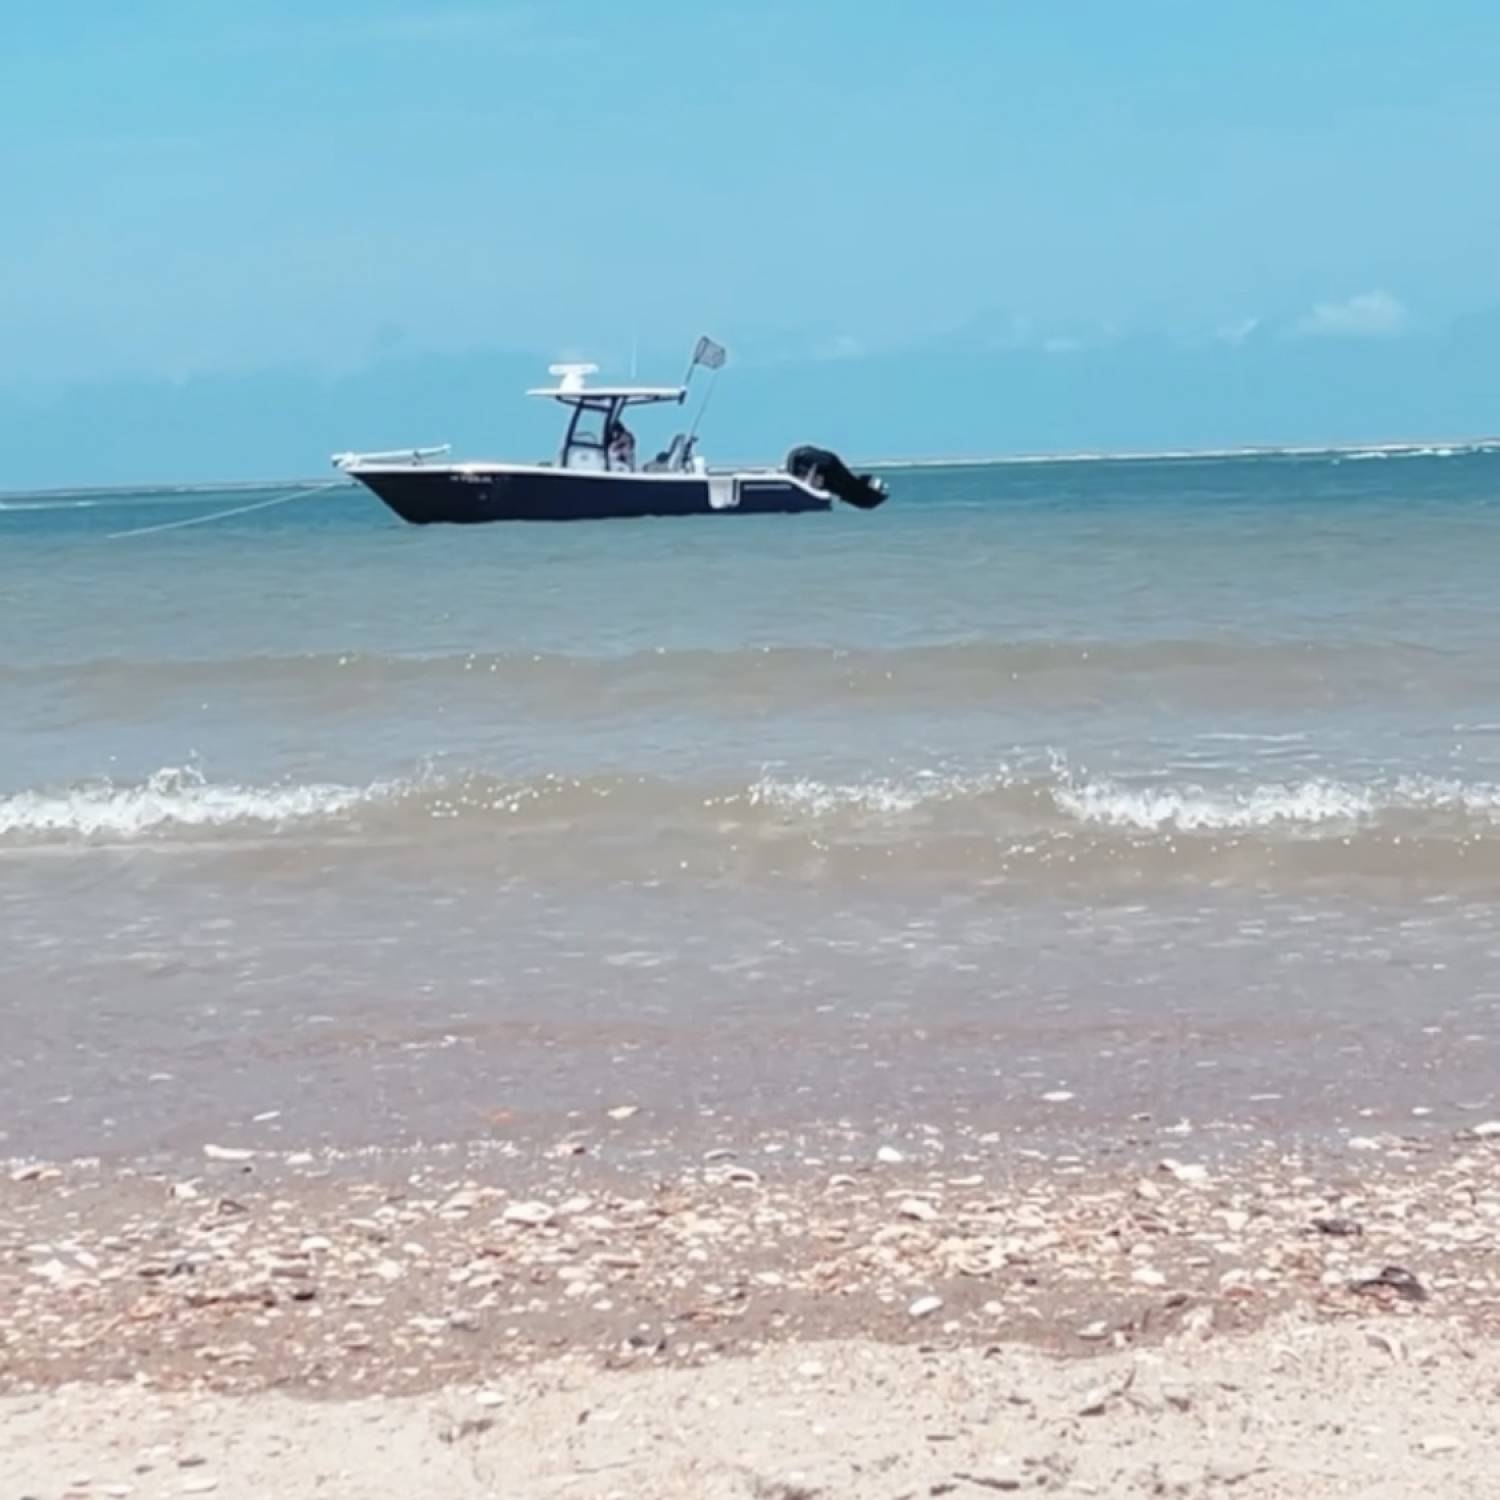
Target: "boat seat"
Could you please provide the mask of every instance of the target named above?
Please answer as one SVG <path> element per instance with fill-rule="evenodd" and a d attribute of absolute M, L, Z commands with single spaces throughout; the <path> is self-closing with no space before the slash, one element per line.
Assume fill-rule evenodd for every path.
<path fill-rule="evenodd" d="M 657 454 L 655 458 L 644 465 L 644 471 L 656 473 L 665 472 L 675 472 L 685 467 L 683 460 L 683 447 L 686 440 L 684 434 L 680 433 L 674 435 L 666 449 Z"/>

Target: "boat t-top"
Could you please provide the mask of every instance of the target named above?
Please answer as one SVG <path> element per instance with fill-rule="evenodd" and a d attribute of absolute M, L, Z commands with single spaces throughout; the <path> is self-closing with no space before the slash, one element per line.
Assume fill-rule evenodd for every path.
<path fill-rule="evenodd" d="M 881 479 L 852 473 L 832 451 L 807 446 L 794 448 L 781 468 L 710 468 L 696 451 L 696 429 L 726 355 L 722 346 L 702 337 L 680 386 L 589 385 L 598 367 L 578 362 L 548 367 L 555 383 L 526 392 L 529 396 L 557 400 L 570 414 L 555 463 L 448 462 L 446 447 L 334 456 L 334 465 L 365 485 L 408 523 L 473 523 L 508 520 L 569 520 L 722 514 L 794 513 L 829 510 L 836 499 L 865 510 L 883 503 L 887 491 Z M 692 428 L 676 434 L 651 458 L 642 462 L 625 415 L 630 408 L 686 404 L 694 374 L 700 367 L 710 371 L 710 383 Z"/>

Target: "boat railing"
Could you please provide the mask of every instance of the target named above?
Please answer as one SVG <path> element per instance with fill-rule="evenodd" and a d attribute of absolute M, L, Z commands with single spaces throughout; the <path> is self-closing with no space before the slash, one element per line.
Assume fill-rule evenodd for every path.
<path fill-rule="evenodd" d="M 346 452 L 333 455 L 332 462 L 336 468 L 345 471 L 368 464 L 383 464 L 408 463 L 420 467 L 426 459 L 445 456 L 452 450 L 450 444 L 425 447 L 375 452 Z"/>

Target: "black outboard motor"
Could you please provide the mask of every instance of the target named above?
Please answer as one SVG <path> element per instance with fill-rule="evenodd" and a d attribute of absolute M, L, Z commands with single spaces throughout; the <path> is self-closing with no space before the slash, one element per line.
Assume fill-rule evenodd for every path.
<path fill-rule="evenodd" d="M 831 451 L 805 445 L 794 448 L 788 455 L 785 465 L 787 472 L 857 508 L 871 511 L 887 499 L 887 490 L 883 481 L 871 475 L 856 475 Z"/>

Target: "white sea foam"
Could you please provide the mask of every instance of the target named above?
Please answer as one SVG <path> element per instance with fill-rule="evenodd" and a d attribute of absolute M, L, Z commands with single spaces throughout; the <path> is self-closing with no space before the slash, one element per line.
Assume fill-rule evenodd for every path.
<path fill-rule="evenodd" d="M 1403 814 L 1442 813 L 1500 823 L 1500 786 L 1412 776 L 1368 783 L 1323 779 L 1210 788 L 1197 784 L 1133 786 L 1107 779 L 1092 779 L 1057 762 L 1048 777 L 1028 777 L 1006 768 L 982 777 L 928 772 L 910 778 L 833 783 L 810 779 L 763 778 L 748 791 L 748 804 L 798 818 L 816 820 L 850 813 L 873 819 L 898 818 L 922 808 L 967 803 L 1005 793 L 1013 794 L 990 812 L 1029 823 L 1047 807 L 1071 822 L 1102 828 L 1169 833 L 1284 831 L 1332 832 L 1340 828 L 1366 826 Z"/>
<path fill-rule="evenodd" d="M 211 782 L 196 768 L 165 768 L 138 785 L 100 781 L 58 790 L 28 790 L 0 797 L 0 840 L 15 843 L 110 843 L 243 831 L 261 835 L 286 828 L 345 823 L 358 811 L 381 809 L 390 829 L 419 833 L 436 822 L 492 826 L 497 814 L 509 825 L 562 813 L 582 832 L 596 810 L 613 821 L 699 825 L 705 808 L 716 822 L 726 813 L 764 812 L 795 827 L 847 821 L 870 831 L 886 823 L 894 835 L 912 814 L 951 832 L 1029 837 L 1072 827 L 1149 834 L 1247 833 L 1333 835 L 1428 814 L 1500 826 L 1500 786 L 1418 776 L 1357 783 L 1332 779 L 1220 786 L 1184 782 L 1140 785 L 1097 779 L 1057 761 L 1049 770 L 1023 773 L 1007 766 L 979 776 L 929 770 L 902 777 L 839 781 L 765 776 L 748 786 L 714 793 L 645 780 L 588 782 L 555 776 L 514 783 L 480 776 L 438 777 L 428 770 L 414 778 L 359 786 L 333 783 L 246 785 Z"/>
<path fill-rule="evenodd" d="M 1491 451 L 1483 442 L 1462 442 L 1464 443 L 1423 445 L 1413 444 L 1395 444 L 1357 450 L 1337 450 L 1337 458 L 1350 461 L 1413 458 L 1417 459 L 1448 458 Z"/>
<path fill-rule="evenodd" d="M 1245 830 L 1284 825 L 1317 825 L 1332 822 L 1358 822 L 1371 816 L 1376 808 L 1369 790 L 1320 781 L 1293 786 L 1260 786 L 1236 792 L 1212 793 L 1200 788 L 1126 788 L 1110 782 L 1084 783 L 1059 788 L 1053 795 L 1060 810 L 1082 822 L 1145 831 L 1177 830 L 1183 832 Z"/>
<path fill-rule="evenodd" d="M 22 502 L 18 501 L 0 501 L 0 511 L 16 513 L 41 512 L 97 508 L 102 502 L 91 500 L 59 500 L 53 501 Z"/>
<path fill-rule="evenodd" d="M 1285 828 L 1327 829 L 1331 825 L 1364 825 L 1388 815 L 1406 812 L 1447 812 L 1500 821 L 1500 787 L 1407 776 L 1387 783 L 1350 784 L 1327 779 L 1213 791 L 1200 787 L 1131 788 L 1107 781 L 1072 783 L 1053 792 L 1058 809 L 1084 823 L 1141 831 L 1230 832 Z"/>
<path fill-rule="evenodd" d="M 214 829 L 243 825 L 276 826 L 339 815 L 367 801 L 384 799 L 389 789 L 378 785 L 364 789 L 330 784 L 299 784 L 259 787 L 212 783 L 194 768 L 163 768 L 142 784 L 127 787 L 101 781 L 57 792 L 25 791 L 0 798 L 0 836 L 18 836 L 125 840 L 183 829 Z"/>
<path fill-rule="evenodd" d="M 983 777 L 968 777 L 923 771 L 906 780 L 880 779 L 866 782 L 828 783 L 809 778 L 780 779 L 766 776 L 750 787 L 746 799 L 750 805 L 803 816 L 824 817 L 844 812 L 894 816 L 910 813 L 925 803 L 946 802 L 982 794 L 1010 783 L 1009 773 L 1003 772 Z"/>

